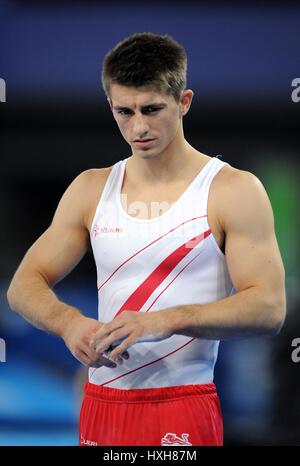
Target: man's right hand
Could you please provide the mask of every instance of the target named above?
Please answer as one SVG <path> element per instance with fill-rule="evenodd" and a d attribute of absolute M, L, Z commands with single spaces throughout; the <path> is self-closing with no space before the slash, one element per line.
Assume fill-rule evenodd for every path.
<path fill-rule="evenodd" d="M 95 319 L 89 318 L 82 315 L 78 315 L 73 317 L 64 330 L 63 334 L 61 335 L 66 345 L 74 357 L 85 366 L 97 368 L 104 366 L 113 368 L 117 367 L 117 364 L 109 359 L 102 353 L 97 353 L 94 349 L 90 347 L 90 343 L 96 331 L 100 329 L 103 324 Z M 124 359 L 128 359 L 129 355 L 127 351 L 125 351 L 116 363 L 122 364 Z"/>

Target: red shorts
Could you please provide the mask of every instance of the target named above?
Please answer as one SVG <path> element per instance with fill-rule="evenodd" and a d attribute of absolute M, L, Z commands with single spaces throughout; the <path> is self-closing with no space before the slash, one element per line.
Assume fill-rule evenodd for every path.
<path fill-rule="evenodd" d="M 81 406 L 79 433 L 79 445 L 94 446 L 160 446 L 164 445 L 197 446 L 203 445 L 218 446 L 223 445 L 223 426 L 219 399 L 214 384 L 189 385 L 143 389 L 132 389 L 128 390 L 112 388 L 85 383 L 85 395 Z"/>

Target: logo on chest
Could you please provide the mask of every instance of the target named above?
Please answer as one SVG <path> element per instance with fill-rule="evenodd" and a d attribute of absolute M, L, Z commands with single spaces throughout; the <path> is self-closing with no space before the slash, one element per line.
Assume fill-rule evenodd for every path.
<path fill-rule="evenodd" d="M 93 227 L 92 232 L 92 236 L 95 237 L 99 235 L 108 234 L 113 234 L 111 235 L 118 234 L 119 234 L 123 232 L 123 227 L 113 225 L 111 226 L 102 226 L 98 224 L 97 224 Z"/>

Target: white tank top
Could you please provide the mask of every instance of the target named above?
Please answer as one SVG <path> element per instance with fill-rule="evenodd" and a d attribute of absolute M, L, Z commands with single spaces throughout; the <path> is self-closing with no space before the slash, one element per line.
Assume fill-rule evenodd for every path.
<path fill-rule="evenodd" d="M 225 298 L 233 292 L 233 286 L 227 268 L 225 258 L 210 230 L 207 220 L 207 204 L 209 189 L 213 178 L 226 163 L 213 156 L 204 166 L 181 196 L 163 215 L 150 219 L 140 219 L 132 217 L 124 210 L 121 200 L 121 191 L 127 159 L 121 160 L 113 166 L 104 188 L 92 222 L 91 235 L 91 243 L 97 270 L 97 283 L 99 295 L 98 315 L 101 322 L 109 322 L 124 310 L 131 310 L 137 312 L 154 312 L 177 305 L 210 303 Z M 121 365 L 114 368 L 101 367 L 89 369 L 89 381 L 94 384 L 123 389 L 160 387 L 193 384 L 205 384 L 213 381 L 214 366 L 217 358 L 219 341 L 199 339 L 180 335 L 174 335 L 166 339 L 147 342 L 137 342 L 129 348 L 130 358 Z"/>

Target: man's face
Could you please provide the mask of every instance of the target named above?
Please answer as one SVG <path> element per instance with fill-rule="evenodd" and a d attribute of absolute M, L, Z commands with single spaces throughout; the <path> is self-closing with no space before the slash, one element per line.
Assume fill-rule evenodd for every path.
<path fill-rule="evenodd" d="M 132 88 L 112 83 L 109 102 L 114 116 L 122 135 L 131 147 L 133 153 L 143 158 L 151 158 L 163 152 L 173 140 L 178 132 L 180 125 L 180 105 L 175 101 L 174 97 L 151 90 L 140 88 Z"/>

